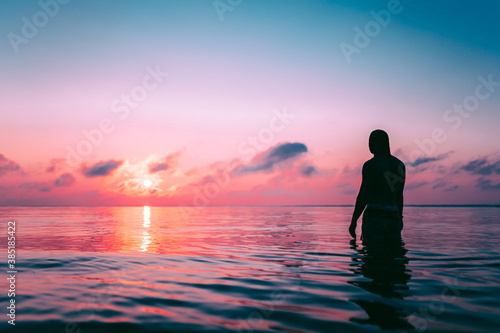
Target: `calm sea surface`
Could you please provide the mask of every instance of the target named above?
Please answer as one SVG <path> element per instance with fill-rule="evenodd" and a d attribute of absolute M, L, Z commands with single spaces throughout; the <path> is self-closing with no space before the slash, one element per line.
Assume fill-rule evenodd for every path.
<path fill-rule="evenodd" d="M 404 246 L 392 255 L 366 252 L 358 241 L 353 243 L 347 231 L 353 207 L 215 207 L 211 208 L 131 207 L 104 207 L 4 208 L 0 209 L 2 263 L 0 273 L 0 332 L 108 332 L 232 331 L 249 332 L 375 332 L 385 330 L 405 332 L 498 332 L 500 327 L 500 208 L 436 207 L 406 207 L 405 212 Z M 16 280 L 16 326 L 8 325 L 7 242 L 7 221 L 10 217 L 16 220 L 17 273 Z"/>

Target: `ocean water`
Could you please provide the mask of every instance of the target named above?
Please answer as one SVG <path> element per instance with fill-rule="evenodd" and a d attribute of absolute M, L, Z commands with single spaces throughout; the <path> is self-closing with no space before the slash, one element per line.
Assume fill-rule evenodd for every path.
<path fill-rule="evenodd" d="M 372 253 L 363 249 L 360 241 L 352 242 L 347 230 L 353 207 L 215 207 L 197 208 L 149 207 L 1 207 L 0 212 L 2 253 L 7 249 L 7 220 L 16 219 L 16 326 L 7 323 L 8 288 L 7 259 L 4 254 L 0 280 L 1 332 L 187 332 L 191 331 L 246 332 L 375 332 L 388 330 L 399 332 L 497 332 L 500 328 L 500 207 L 405 207 L 404 246 L 391 253 Z"/>

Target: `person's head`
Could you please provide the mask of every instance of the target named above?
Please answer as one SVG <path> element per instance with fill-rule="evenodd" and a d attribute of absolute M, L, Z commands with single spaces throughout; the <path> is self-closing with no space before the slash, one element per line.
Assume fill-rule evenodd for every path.
<path fill-rule="evenodd" d="M 376 156 L 390 156 L 390 150 L 389 139 L 388 135 L 385 131 L 378 129 L 371 132 L 369 139 L 369 146 L 370 152 Z"/>

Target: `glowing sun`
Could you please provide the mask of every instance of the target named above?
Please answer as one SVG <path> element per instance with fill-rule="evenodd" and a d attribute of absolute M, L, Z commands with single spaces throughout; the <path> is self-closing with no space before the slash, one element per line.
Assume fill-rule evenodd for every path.
<path fill-rule="evenodd" d="M 151 187 L 152 185 L 152 181 L 148 179 L 146 179 L 145 181 L 144 179 L 143 185 L 147 188 Z"/>

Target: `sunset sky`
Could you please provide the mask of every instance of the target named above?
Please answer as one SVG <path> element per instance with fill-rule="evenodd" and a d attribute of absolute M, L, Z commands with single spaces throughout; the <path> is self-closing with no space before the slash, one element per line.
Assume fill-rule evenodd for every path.
<path fill-rule="evenodd" d="M 368 138 L 371 131 L 380 127 L 389 133 L 392 153 L 406 163 L 408 174 L 405 195 L 406 204 L 500 204 L 500 20 L 500 4 L 497 0 L 483 1 L 316 1 L 296 0 L 146 1 L 8 0 L 0 2 L 0 205 L 302 205 L 353 204 L 361 181 L 360 168 L 369 157 Z"/>

